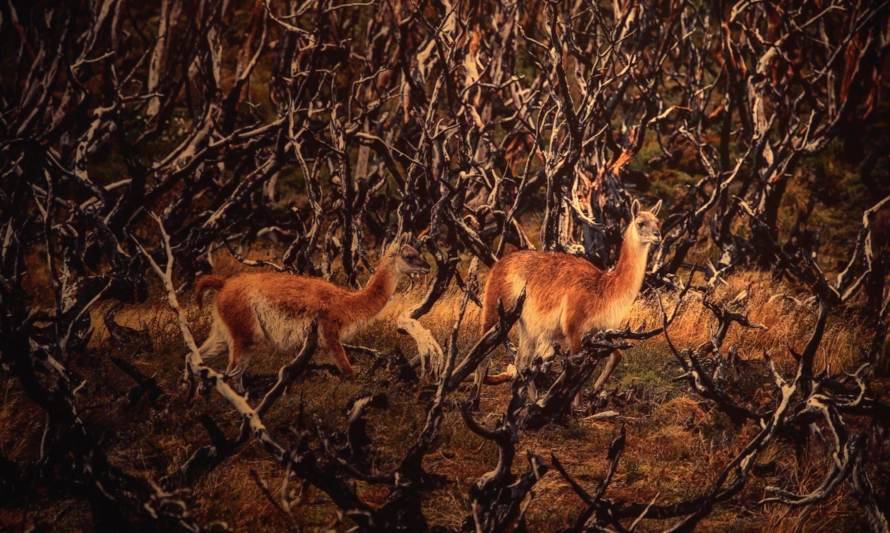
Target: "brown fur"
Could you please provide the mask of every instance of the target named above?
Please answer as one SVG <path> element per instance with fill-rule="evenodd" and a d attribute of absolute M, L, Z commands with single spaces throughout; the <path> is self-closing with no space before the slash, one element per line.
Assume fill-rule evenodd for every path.
<path fill-rule="evenodd" d="M 204 294 L 207 290 L 212 288 L 217 290 L 222 288 L 225 282 L 225 278 L 223 276 L 213 275 L 204 275 L 199 277 L 195 286 L 195 296 L 196 300 L 199 304 L 202 303 Z"/>
<path fill-rule="evenodd" d="M 351 375 L 353 371 L 340 339 L 355 326 L 367 321 L 381 311 L 394 292 L 399 274 L 427 270 L 428 266 L 416 250 L 408 246 L 393 246 L 385 253 L 367 284 L 360 291 L 341 287 L 322 279 L 276 272 L 241 273 L 224 280 L 217 276 L 203 276 L 195 288 L 201 292 L 209 287 L 221 287 L 215 302 L 216 317 L 211 334 L 201 348 L 202 354 L 221 352 L 223 341 L 229 352 L 229 367 L 227 373 L 240 376 L 247 364 L 246 353 L 256 344 L 271 344 L 277 348 L 290 350 L 303 341 L 306 329 L 313 320 L 317 321 L 320 345 L 332 355 L 337 365 L 345 375 Z"/>
<path fill-rule="evenodd" d="M 561 253 L 523 250 L 509 255 L 497 262 L 490 272 L 484 290 L 480 328 L 485 332 L 499 320 L 497 310 L 499 302 L 506 308 L 513 306 L 522 288 L 526 290 L 526 298 L 520 321 L 528 331 L 538 331 L 537 323 L 549 323 L 558 319 L 558 342 L 572 353 L 580 352 L 583 336 L 594 330 L 616 328 L 623 322 L 642 284 L 650 240 L 658 238 L 658 222 L 653 212 L 635 212 L 635 217 L 626 230 L 618 261 L 612 270 L 602 271 L 583 258 Z M 509 380 L 509 373 L 486 377 L 487 384 L 502 383 Z"/>
<path fill-rule="evenodd" d="M 366 321 L 376 315 L 385 305 L 395 288 L 395 275 L 390 261 L 381 264 L 369 282 L 361 291 L 351 291 L 321 279 L 280 273 L 262 273 L 240 274 L 227 281 L 217 300 L 218 311 L 221 319 L 228 328 L 234 341 L 236 351 L 230 358 L 236 365 L 241 351 L 260 341 L 263 334 L 257 330 L 252 309 L 249 303 L 250 297 L 259 296 L 293 320 L 305 319 L 318 321 L 321 346 L 330 352 L 343 372 L 348 375 L 352 374 L 351 365 L 339 341 L 344 327 Z"/>

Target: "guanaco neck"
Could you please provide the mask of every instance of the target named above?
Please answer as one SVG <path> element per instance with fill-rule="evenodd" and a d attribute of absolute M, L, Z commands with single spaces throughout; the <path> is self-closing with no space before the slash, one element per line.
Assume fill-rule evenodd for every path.
<path fill-rule="evenodd" d="M 611 284 L 618 294 L 634 298 L 640 291 L 644 279 L 648 252 L 651 244 L 641 242 L 639 236 L 632 223 L 625 231 L 617 263 L 614 268 L 606 273 L 606 283 Z"/>
<path fill-rule="evenodd" d="M 350 309 L 355 315 L 356 320 L 367 320 L 378 314 L 385 306 L 394 293 L 397 283 L 397 275 L 393 259 L 385 256 L 378 264 L 374 273 L 363 288 L 353 293 L 350 303 Z"/>

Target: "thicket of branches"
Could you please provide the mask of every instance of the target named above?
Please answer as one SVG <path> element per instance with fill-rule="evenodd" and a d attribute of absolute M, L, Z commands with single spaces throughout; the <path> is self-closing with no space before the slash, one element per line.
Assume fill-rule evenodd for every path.
<path fill-rule="evenodd" d="M 471 489 L 464 530 L 492 531 L 522 523 L 523 501 L 544 471 L 555 467 L 586 504 L 575 523 L 576 530 L 631 530 L 643 519 L 675 520 L 670 529 L 687 530 L 743 488 L 757 456 L 772 443 L 794 447 L 820 427 L 831 466 L 820 486 L 804 495 L 775 486 L 765 501 L 794 506 L 818 504 L 844 483 L 851 483 L 873 529 L 887 531 L 887 510 L 869 482 L 867 448 L 873 433 L 850 430 L 853 415 L 887 423 L 887 409 L 866 386 L 881 352 L 887 323 L 886 258 L 872 229 L 888 200 L 871 177 L 883 148 L 858 142 L 876 112 L 890 40 L 887 2 L 822 0 L 795 7 L 777 2 L 551 2 L 233 2 L 165 0 L 154 6 L 123 0 L 100 0 L 47 6 L 14 2 L 3 5 L 0 164 L 0 346 L 3 368 L 47 415 L 39 462 L 20 464 L 3 459 L 1 490 L 9 496 L 50 483 L 88 499 L 96 526 L 199 529 L 185 496 L 192 481 L 256 438 L 288 475 L 319 488 L 361 530 L 427 529 L 420 504 L 438 480 L 422 469 L 446 409 L 460 408 L 469 429 L 499 446 L 499 462 Z M 527 386 L 542 370 L 537 362 L 514 382 L 509 406 L 494 429 L 476 422 L 463 382 L 505 338 L 522 302 L 465 353 L 457 353 L 458 325 L 479 290 L 475 275 L 457 271 L 461 256 L 490 266 L 507 248 L 532 246 L 519 215 L 534 209 L 544 213 L 538 240 L 543 248 L 581 254 L 604 268 L 614 263 L 632 197 L 646 192 L 649 178 L 631 165 L 647 141 L 660 149 L 651 165 L 687 164 L 703 177 L 672 197 L 646 281 L 649 287 L 709 293 L 725 274 L 743 266 L 768 268 L 810 289 L 817 322 L 791 376 L 773 368 L 775 401 L 761 412 L 725 392 L 702 368 L 702 358 L 720 356 L 729 327 L 755 327 L 744 314 L 709 303 L 720 326 L 710 343 L 684 348 L 670 342 L 671 309 L 653 331 L 608 331 L 587 339 L 583 353 L 561 356 L 561 372 L 535 403 L 527 399 Z M 288 384 L 307 371 L 316 343 L 311 337 L 260 401 L 246 400 L 202 360 L 178 300 L 197 274 L 211 271 L 212 252 L 224 246 L 247 265 L 335 278 L 355 287 L 382 243 L 406 232 L 436 258 L 436 274 L 423 301 L 401 318 L 435 387 L 424 427 L 393 472 L 372 471 L 365 413 L 386 403 L 374 393 L 354 399 L 346 429 L 301 425 L 294 440 L 271 434 L 262 421 Z M 609 449 L 610 473 L 596 489 L 583 488 L 555 457 L 529 456 L 521 474 L 514 465 L 518 435 L 554 422 L 610 350 L 664 334 L 692 389 L 739 424 L 756 423 L 756 436 L 695 499 L 671 503 L 613 501 L 605 496 L 623 448 L 623 433 Z M 78 414 L 79 382 L 69 370 L 72 359 L 87 349 L 95 306 L 108 300 L 144 302 L 151 279 L 162 283 L 188 348 L 183 375 L 191 390 L 221 394 L 243 420 L 241 435 L 228 438 L 208 419 L 209 444 L 197 450 L 177 475 L 159 481 L 134 477 L 108 459 L 99 438 Z M 840 274 L 828 278 L 817 261 L 818 233 L 808 229 L 809 205 L 791 228 L 780 228 L 780 203 L 797 166 L 835 140 L 863 158 L 862 179 L 875 198 Z M 813 362 L 829 317 L 854 304 L 875 333 L 856 373 L 840 377 L 816 373 Z M 441 346 L 418 321 L 453 283 L 466 294 L 450 339 Z M 285 250 L 275 262 L 243 260 L 244 250 L 270 240 Z M 44 294 L 27 288 L 28 264 L 44 263 L 53 284 Z M 386 504 L 377 507 L 359 498 L 355 481 L 386 487 Z M 120 361 L 146 393 L 157 393 L 158 384 Z M 114 339 L 137 333 L 115 323 L 113 307 L 105 320 Z M 713 261 L 693 265 L 690 250 L 708 243 Z M 403 376 L 413 374 L 409 362 L 395 361 Z M 694 271 L 704 272 L 706 284 L 692 284 Z M 285 516 L 288 505 L 266 491 Z"/>

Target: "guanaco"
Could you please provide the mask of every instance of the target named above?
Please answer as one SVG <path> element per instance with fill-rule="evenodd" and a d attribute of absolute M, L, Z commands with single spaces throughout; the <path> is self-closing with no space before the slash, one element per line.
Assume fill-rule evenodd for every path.
<path fill-rule="evenodd" d="M 213 308 L 213 320 L 209 336 L 199 348 L 202 357 L 209 358 L 228 350 L 227 376 L 243 391 L 241 377 L 250 362 L 250 353 L 261 347 L 287 353 L 300 348 L 308 334 L 313 320 L 317 321 L 320 347 L 329 353 L 344 376 L 353 376 L 353 369 L 340 341 L 349 337 L 358 327 L 378 314 L 393 295 L 400 276 L 430 272 L 430 266 L 413 246 L 396 242 L 385 250 L 372 276 L 361 290 L 351 290 L 317 278 L 278 272 L 241 273 L 228 278 L 215 275 L 204 275 L 196 282 L 196 296 L 199 302 L 207 289 L 219 289 Z"/>
<path fill-rule="evenodd" d="M 517 368 L 527 368 L 537 354 L 546 359 L 553 356 L 555 344 L 574 353 L 580 352 L 583 338 L 588 332 L 621 328 L 642 286 L 649 248 L 660 239 L 659 223 L 656 216 L 661 206 L 661 200 L 649 211 L 641 210 L 639 201 L 633 200 L 631 209 L 632 219 L 624 234 L 617 264 L 611 270 L 602 271 L 583 258 L 563 253 L 522 250 L 503 257 L 492 267 L 485 284 L 481 322 L 483 333 L 498 321 L 497 307 L 499 300 L 506 307 L 512 306 L 525 287 L 526 297 L 518 324 L 518 345 L 516 364 L 503 373 L 486 377 L 486 384 L 503 383 L 515 377 Z M 594 384 L 594 391 L 599 391 L 621 359 L 620 353 L 615 351 L 610 356 L 603 371 Z"/>

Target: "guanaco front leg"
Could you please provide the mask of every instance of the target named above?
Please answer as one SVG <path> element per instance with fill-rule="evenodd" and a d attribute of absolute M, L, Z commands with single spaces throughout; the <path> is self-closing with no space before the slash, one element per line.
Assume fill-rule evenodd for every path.
<path fill-rule="evenodd" d="M 581 352 L 582 346 L 582 337 L 579 328 L 574 326 L 580 322 L 580 317 L 569 317 L 572 318 L 563 325 L 563 326 L 568 343 L 568 347 L 571 354 L 577 354 Z M 582 394 L 580 390 L 579 391 L 572 400 L 572 408 L 575 410 L 581 410 L 583 406 Z"/>
<path fill-rule="evenodd" d="M 593 394 L 596 395 L 601 391 L 605 383 L 612 373 L 622 358 L 620 351 L 614 350 L 609 357 L 602 372 L 596 381 L 593 388 Z"/>
<path fill-rule="evenodd" d="M 594 397 L 600 392 L 620 361 L 622 356 L 618 350 L 614 350 L 610 355 L 603 370 L 593 385 L 592 394 Z M 566 330 L 569 347 L 572 354 L 580 353 L 582 347 L 582 337 L 577 329 L 571 328 L 569 324 Z M 575 397 L 572 402 L 573 408 L 578 409 L 582 408 L 581 395 L 580 391 Z"/>
<path fill-rule="evenodd" d="M 343 347 L 339 340 L 339 335 L 334 328 L 322 326 L 322 341 L 325 349 L 327 349 L 333 358 L 336 364 L 345 377 L 350 377 L 354 375 L 354 371 Z"/>

